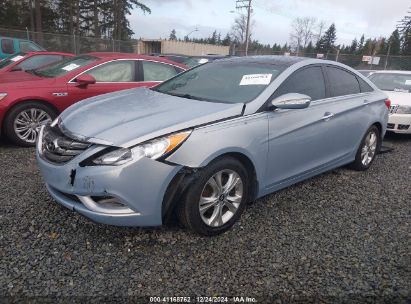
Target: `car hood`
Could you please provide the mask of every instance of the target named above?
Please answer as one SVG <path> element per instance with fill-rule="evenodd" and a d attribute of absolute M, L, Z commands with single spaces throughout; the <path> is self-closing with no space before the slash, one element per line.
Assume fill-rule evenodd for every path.
<path fill-rule="evenodd" d="M 42 78 L 34 75 L 23 71 L 16 71 L 12 72 L 5 72 L 0 74 L 0 85 L 4 83 L 9 83 L 27 81 L 36 81 L 44 79 Z"/>
<path fill-rule="evenodd" d="M 411 106 L 411 93 L 402 92 L 390 91 L 384 91 L 388 96 L 390 100 L 392 105 L 404 105 Z"/>
<path fill-rule="evenodd" d="M 144 88 L 138 88 L 106 94 L 87 99 L 70 107 L 62 113 L 59 119 L 59 125 L 64 132 L 77 138 L 86 138 L 92 142 L 124 147 L 128 147 L 162 135 L 224 119 L 242 114 L 243 104 L 233 104 L 217 103 L 193 100 L 160 93 Z"/>

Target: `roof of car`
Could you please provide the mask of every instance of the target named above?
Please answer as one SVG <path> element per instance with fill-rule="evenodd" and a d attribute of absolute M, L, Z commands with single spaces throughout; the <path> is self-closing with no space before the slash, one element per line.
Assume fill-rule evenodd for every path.
<path fill-rule="evenodd" d="M 70 53 L 61 52 L 45 51 L 26 51 L 21 53 L 24 53 L 32 55 L 42 54 L 49 55 L 54 55 L 71 56 L 75 56 L 74 54 Z"/>
<path fill-rule="evenodd" d="M 310 60 L 310 58 L 299 57 L 293 56 L 268 55 L 267 55 L 262 55 L 258 56 L 254 56 L 234 57 L 230 57 L 219 59 L 219 62 L 230 62 L 232 61 L 246 63 L 262 63 L 278 65 L 285 65 L 290 66 L 298 62 L 305 60 Z"/>
<path fill-rule="evenodd" d="M 153 60 L 153 59 L 157 61 L 172 64 L 186 69 L 188 68 L 186 65 L 172 61 L 162 57 L 158 57 L 145 55 L 130 53 L 108 52 L 91 52 L 84 55 L 89 55 L 104 59 L 138 59 Z"/>
<path fill-rule="evenodd" d="M 91 52 L 86 54 L 94 56 L 101 58 L 114 58 L 112 57 L 119 58 L 152 58 L 152 56 L 147 56 L 139 54 L 131 53 L 110 52 Z"/>
<path fill-rule="evenodd" d="M 372 72 L 374 73 L 372 74 L 378 73 L 395 74 L 411 74 L 411 71 L 401 70 L 377 70 Z"/>
<path fill-rule="evenodd" d="M 33 42 L 33 41 L 26 39 L 22 38 L 18 38 L 14 37 L 4 36 L 0 35 L 0 38 L 11 39 L 21 41 L 28 41 Z"/>

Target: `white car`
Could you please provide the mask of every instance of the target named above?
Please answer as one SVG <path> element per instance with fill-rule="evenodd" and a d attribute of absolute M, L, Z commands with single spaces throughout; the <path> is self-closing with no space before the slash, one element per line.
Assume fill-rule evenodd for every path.
<path fill-rule="evenodd" d="M 376 71 L 368 77 L 377 87 L 385 92 L 389 97 L 391 104 L 388 123 L 387 126 L 387 131 L 391 131 L 397 133 L 402 133 L 411 134 L 411 71 Z"/>

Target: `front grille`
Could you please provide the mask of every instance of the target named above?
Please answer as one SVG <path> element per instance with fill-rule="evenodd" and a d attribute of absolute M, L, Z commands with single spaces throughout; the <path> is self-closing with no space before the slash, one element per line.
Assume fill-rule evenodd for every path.
<path fill-rule="evenodd" d="M 395 128 L 395 124 L 391 123 L 388 123 L 387 126 L 388 129 L 394 129 Z"/>
<path fill-rule="evenodd" d="M 391 107 L 390 105 L 389 114 L 395 114 L 399 106 L 400 105 L 392 105 Z"/>
<path fill-rule="evenodd" d="M 53 127 L 49 126 L 46 126 L 43 131 L 42 144 L 42 156 L 47 160 L 51 162 L 60 164 L 68 162 L 76 156 L 80 154 L 90 146 L 90 143 L 78 141 L 69 137 L 62 133 L 58 126 Z"/>

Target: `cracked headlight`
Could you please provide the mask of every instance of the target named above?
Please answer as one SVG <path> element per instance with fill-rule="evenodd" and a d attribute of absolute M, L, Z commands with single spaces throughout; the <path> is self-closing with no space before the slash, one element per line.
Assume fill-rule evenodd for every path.
<path fill-rule="evenodd" d="M 92 163 L 96 165 L 121 165 L 126 163 L 132 160 L 137 160 L 143 157 L 147 157 L 153 159 L 157 159 L 163 156 L 167 155 L 172 152 L 180 146 L 186 139 L 191 133 L 191 130 L 168 135 L 160 138 L 151 140 L 131 148 L 120 148 L 102 155 L 92 160 Z"/>
<path fill-rule="evenodd" d="M 411 106 L 399 106 L 396 111 L 395 114 L 411 114 Z"/>

